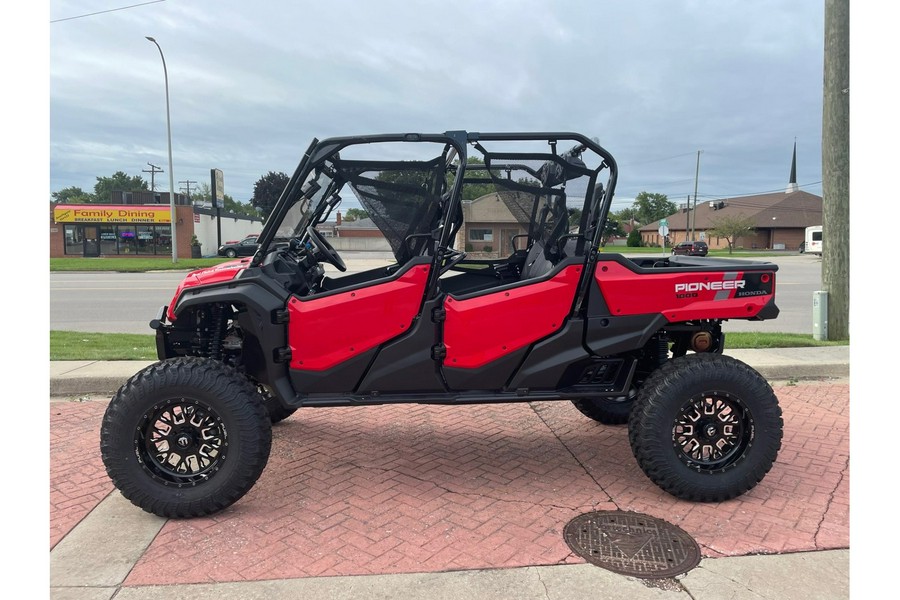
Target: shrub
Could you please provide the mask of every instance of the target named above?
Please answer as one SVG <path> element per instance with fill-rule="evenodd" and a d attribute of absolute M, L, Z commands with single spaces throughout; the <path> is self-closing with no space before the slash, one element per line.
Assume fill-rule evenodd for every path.
<path fill-rule="evenodd" d="M 626 245 L 629 247 L 641 247 L 644 245 L 639 230 L 635 228 L 629 234 L 626 241 Z"/>

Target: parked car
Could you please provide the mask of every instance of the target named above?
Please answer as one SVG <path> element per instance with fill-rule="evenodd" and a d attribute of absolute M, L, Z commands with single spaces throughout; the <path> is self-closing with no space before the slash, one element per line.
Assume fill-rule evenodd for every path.
<path fill-rule="evenodd" d="M 223 256 L 230 258 L 253 256 L 258 248 L 258 235 L 251 235 L 237 243 L 232 242 L 226 243 L 219 247 L 217 254 Z"/>
<path fill-rule="evenodd" d="M 223 245 L 231 245 L 240 243 L 243 240 L 229 240 L 223 243 Z M 252 238 L 253 239 L 254 239 L 258 238 L 259 234 L 248 234 L 242 239 L 248 240 Z"/>
<path fill-rule="evenodd" d="M 672 253 L 675 255 L 704 256 L 708 255 L 708 246 L 705 242 L 699 241 L 686 241 L 678 244 L 673 248 Z"/>

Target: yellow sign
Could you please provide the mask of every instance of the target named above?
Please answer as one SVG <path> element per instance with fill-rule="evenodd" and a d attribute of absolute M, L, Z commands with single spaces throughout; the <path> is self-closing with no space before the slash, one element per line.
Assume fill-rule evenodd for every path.
<path fill-rule="evenodd" d="M 129 206 L 111 205 L 97 205 L 85 204 L 83 205 L 58 205 L 54 207 L 54 222 L 59 223 L 138 223 L 167 224 L 171 223 L 171 210 L 169 206 L 161 205 L 133 205 Z"/>

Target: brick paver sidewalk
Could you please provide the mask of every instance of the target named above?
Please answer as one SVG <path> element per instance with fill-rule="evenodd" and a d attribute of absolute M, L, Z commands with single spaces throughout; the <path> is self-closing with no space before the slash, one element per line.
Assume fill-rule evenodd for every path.
<path fill-rule="evenodd" d="M 849 387 L 845 382 L 787 385 L 775 388 L 785 414 L 785 437 L 777 463 L 760 486 L 740 498 L 716 505 L 682 502 L 661 491 L 644 476 L 632 456 L 625 427 L 604 427 L 584 417 L 568 402 L 449 407 L 417 405 L 302 410 L 276 427 L 270 463 L 254 488 L 234 506 L 209 518 L 168 521 L 129 575 L 124 585 L 165 584 L 384 573 L 423 572 L 584 562 L 569 551 L 560 532 L 573 516 L 591 510 L 632 510 L 664 519 L 694 535 L 706 557 L 849 548 Z M 99 423 L 106 403 L 98 402 L 51 403 L 51 549 L 113 489 L 103 470 L 98 451 Z"/>

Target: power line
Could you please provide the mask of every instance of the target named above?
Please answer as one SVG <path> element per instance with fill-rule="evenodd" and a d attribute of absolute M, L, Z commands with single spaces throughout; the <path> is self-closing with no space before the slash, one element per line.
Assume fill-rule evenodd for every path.
<path fill-rule="evenodd" d="M 138 4 L 106 10 L 85 14 L 69 17 L 59 19 L 51 20 L 50 23 L 54 23 L 71 20 L 117 11 L 133 8 L 166 1 L 167 0 L 152 0 Z"/>

